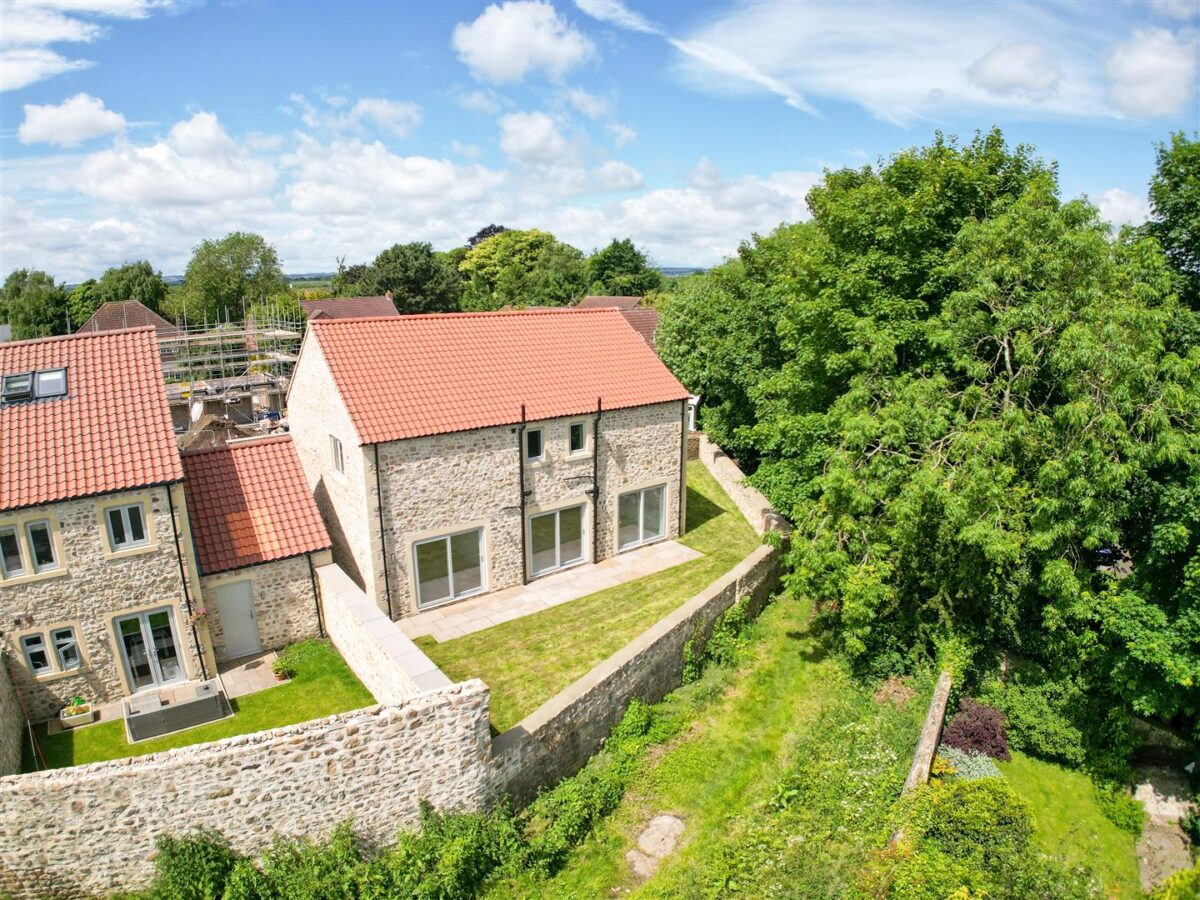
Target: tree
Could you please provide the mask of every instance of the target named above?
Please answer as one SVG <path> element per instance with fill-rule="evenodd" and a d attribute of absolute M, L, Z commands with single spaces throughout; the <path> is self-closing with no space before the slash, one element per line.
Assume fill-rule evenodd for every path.
<path fill-rule="evenodd" d="M 337 271 L 331 281 L 331 289 L 333 297 L 361 296 L 363 291 L 358 287 L 365 275 L 368 268 L 367 264 L 362 263 L 346 266 L 343 258 L 339 258 Z"/>
<path fill-rule="evenodd" d="M 68 310 L 72 330 L 77 330 L 88 321 L 99 307 L 101 303 L 98 290 L 98 281 L 94 279 L 88 279 L 74 287 L 68 297 Z"/>
<path fill-rule="evenodd" d="M 15 340 L 24 340 L 64 334 L 68 333 L 68 309 L 67 292 L 64 285 L 55 283 L 52 277 L 43 271 L 20 269 L 12 272 L 4 282 L 0 301 Z"/>
<path fill-rule="evenodd" d="M 1182 295 L 1192 308 L 1200 311 L 1200 140 L 1187 138 L 1184 132 L 1172 134 L 1169 144 L 1159 144 L 1157 148 L 1157 167 L 1150 186 L 1151 216 L 1145 230 L 1157 239 L 1182 279 Z"/>
<path fill-rule="evenodd" d="M 153 311 L 158 312 L 169 293 L 169 288 L 162 276 L 161 272 L 155 271 L 148 261 L 143 260 L 107 269 L 98 283 L 97 292 L 99 303 L 114 301 L 138 301 Z"/>
<path fill-rule="evenodd" d="M 593 253 L 587 260 L 587 274 L 590 293 L 608 296 L 643 296 L 648 293 L 662 288 L 663 278 L 660 272 L 649 265 L 646 255 L 634 245 L 630 238 L 622 240 L 613 239 L 609 245 Z"/>
<path fill-rule="evenodd" d="M 467 281 L 462 300 L 463 309 L 491 310 L 509 307 L 546 306 L 564 306 L 581 296 L 586 282 L 586 268 L 583 255 L 577 248 L 559 241 L 550 233 L 534 229 L 526 231 L 506 230 L 479 243 L 467 252 L 459 269 Z"/>
<path fill-rule="evenodd" d="M 397 311 L 407 314 L 457 310 L 463 284 L 457 272 L 445 264 L 425 241 L 405 244 L 396 244 L 380 253 L 372 263 L 365 268 L 355 287 L 366 295 L 380 295 L 391 291 Z"/>
<path fill-rule="evenodd" d="M 228 317 L 241 320 L 244 304 L 248 305 L 286 291 L 287 284 L 280 267 L 275 249 L 256 233 L 233 232 L 219 240 L 205 240 L 195 250 L 184 276 L 184 303 L 189 318 L 194 321 L 206 318 L 211 321 Z"/>
<path fill-rule="evenodd" d="M 493 224 L 489 224 L 478 231 L 468 239 L 467 248 L 472 249 L 483 241 L 509 230 L 504 226 Z"/>

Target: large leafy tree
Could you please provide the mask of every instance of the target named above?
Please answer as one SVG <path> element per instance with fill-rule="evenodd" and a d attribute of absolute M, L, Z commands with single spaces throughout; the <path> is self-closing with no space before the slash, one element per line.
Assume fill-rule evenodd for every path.
<path fill-rule="evenodd" d="M 590 293 L 599 295 L 622 296 L 642 296 L 652 291 L 662 289 L 663 278 L 660 272 L 649 264 L 646 254 L 635 246 L 630 238 L 622 240 L 613 239 L 608 246 L 594 252 L 587 260 L 587 275 Z"/>
<path fill-rule="evenodd" d="M 141 303 L 157 313 L 170 292 L 169 288 L 162 276 L 161 272 L 155 270 L 148 261 L 143 260 L 107 269 L 97 284 L 96 293 L 98 303 L 133 300 Z"/>
<path fill-rule="evenodd" d="M 414 242 L 406 244 L 397 244 L 381 252 L 372 263 L 363 268 L 357 281 L 347 287 L 347 294 L 380 295 L 391 291 L 396 308 L 402 313 L 419 313 L 457 310 L 462 289 L 461 277 L 440 255 L 435 253 L 429 243 Z"/>
<path fill-rule="evenodd" d="M 64 334 L 68 333 L 68 294 L 64 285 L 56 283 L 50 274 L 36 270 L 20 269 L 12 272 L 5 281 L 0 296 L 0 308 L 11 327 L 14 340 L 23 340 Z"/>
<path fill-rule="evenodd" d="M 241 320 L 244 307 L 286 291 L 287 286 L 275 249 L 256 233 L 233 232 L 219 240 L 205 240 L 195 250 L 185 272 L 183 297 L 188 317 L 194 322 L 206 318 L 210 321 L 227 318 Z"/>
<path fill-rule="evenodd" d="M 505 226 L 494 224 L 490 224 L 480 229 L 467 240 L 467 249 L 473 248 L 483 241 L 509 230 Z"/>
<path fill-rule="evenodd" d="M 460 265 L 460 271 L 466 280 L 462 303 L 464 310 L 491 310 L 510 307 L 545 306 L 563 306 L 581 297 L 586 281 L 586 268 L 583 255 L 577 248 L 559 241 L 550 233 L 534 229 L 525 231 L 508 230 L 483 240 L 467 252 Z"/>
<path fill-rule="evenodd" d="M 1182 293 L 1193 309 L 1200 310 L 1200 139 L 1187 137 L 1184 132 L 1172 134 L 1169 142 L 1158 145 L 1156 171 L 1150 186 L 1151 217 L 1146 228 L 1159 242 L 1183 281 Z"/>
<path fill-rule="evenodd" d="M 101 304 L 98 289 L 99 282 L 93 278 L 84 281 L 76 285 L 70 292 L 68 298 L 68 311 L 72 330 L 77 330 L 90 319 Z"/>

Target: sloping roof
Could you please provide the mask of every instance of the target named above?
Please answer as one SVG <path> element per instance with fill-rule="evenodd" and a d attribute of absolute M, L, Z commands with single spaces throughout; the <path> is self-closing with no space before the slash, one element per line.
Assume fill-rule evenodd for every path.
<path fill-rule="evenodd" d="M 398 316 L 399 314 L 391 298 L 385 296 L 380 296 L 324 299 L 299 301 L 301 306 L 309 318 L 348 318 Z"/>
<path fill-rule="evenodd" d="M 67 397 L 0 406 L 0 509 L 10 509 L 143 486 L 177 481 L 183 477 L 164 386 L 158 346 L 153 329 L 147 328 L 0 344 L 0 375 L 56 368 L 67 369 Z"/>
<path fill-rule="evenodd" d="M 379 319 L 312 321 L 310 331 L 323 352 L 362 443 L 367 444 L 520 422 L 522 403 L 529 421 L 592 412 L 600 397 L 606 410 L 686 399 L 690 395 L 616 310 L 559 309 L 418 315 Z"/>
<path fill-rule="evenodd" d="M 102 304 L 85 324 L 78 329 L 77 333 L 106 332 L 148 326 L 153 327 L 159 337 L 176 337 L 181 333 L 176 326 L 138 301 L 109 301 Z"/>
<path fill-rule="evenodd" d="M 652 308 L 638 308 L 634 309 L 620 310 L 621 314 L 625 319 L 638 333 L 649 346 L 655 347 L 656 332 L 660 319 L 658 311 Z"/>
<path fill-rule="evenodd" d="M 613 308 L 622 309 L 632 309 L 639 306 L 643 298 L 639 296 L 613 296 L 587 295 L 577 304 L 576 308 L 581 309 Z"/>
<path fill-rule="evenodd" d="M 187 452 L 182 457 L 186 477 L 185 494 L 200 571 L 206 575 L 328 548 L 331 543 L 289 435 Z"/>

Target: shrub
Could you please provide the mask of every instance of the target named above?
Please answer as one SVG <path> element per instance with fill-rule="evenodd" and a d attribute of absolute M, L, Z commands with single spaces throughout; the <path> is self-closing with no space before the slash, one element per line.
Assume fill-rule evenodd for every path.
<path fill-rule="evenodd" d="M 956 858 L 969 858 L 978 852 L 993 862 L 1003 856 L 1019 855 L 1027 850 L 1032 833 L 1032 825 L 1027 807 L 1003 779 L 989 779 L 970 781 L 953 781 L 934 784 L 916 793 L 913 822 L 924 839 L 935 842 L 942 851 Z"/>
<path fill-rule="evenodd" d="M 742 633 L 750 620 L 749 613 L 750 597 L 746 596 L 724 611 L 714 622 L 709 637 L 705 642 L 699 633 L 685 644 L 683 652 L 683 664 L 682 683 L 687 684 L 697 681 L 707 665 L 713 663 L 723 666 L 733 666 L 738 662 L 745 644 Z"/>
<path fill-rule="evenodd" d="M 1193 810 L 1185 815 L 1180 821 L 1180 826 L 1194 846 L 1200 846 L 1200 810 Z"/>
<path fill-rule="evenodd" d="M 227 840 L 215 830 L 201 829 L 182 836 L 160 835 L 156 840 L 158 855 L 155 860 L 156 876 L 150 895 L 159 900 L 211 900 L 222 897 L 227 879 L 237 860 Z"/>
<path fill-rule="evenodd" d="M 1150 900 L 1193 900 L 1200 895 L 1200 862 L 1189 869 L 1177 872 L 1170 876 L 1149 894 Z"/>
<path fill-rule="evenodd" d="M 230 876 L 224 900 L 264 900 L 287 897 L 291 900 L 323 900 L 329 898 L 354 896 L 348 888 L 356 878 L 357 871 L 365 858 L 365 849 L 348 822 L 343 824 L 324 842 L 314 842 L 306 838 L 288 838 L 277 836 L 273 845 L 260 859 L 257 868 L 247 862 L 238 865 Z"/>
<path fill-rule="evenodd" d="M 1056 760 L 1072 766 L 1079 766 L 1084 762 L 1083 733 L 1065 712 L 1069 702 L 1063 685 L 1049 682 L 1037 685 L 1015 684 L 1005 685 L 993 681 L 981 692 L 983 699 L 1002 710 L 1007 727 L 1006 733 L 1013 748 L 1030 752 L 1045 759 Z"/>
<path fill-rule="evenodd" d="M 981 753 L 999 760 L 1010 759 L 1004 728 L 1003 717 L 999 710 L 967 698 L 961 702 L 957 711 L 945 729 L 942 740 L 945 745 L 966 751 Z"/>
<path fill-rule="evenodd" d="M 1097 785 L 1095 789 L 1097 803 L 1103 815 L 1120 828 L 1138 838 L 1142 835 L 1145 819 L 1145 810 L 1143 804 L 1131 795 L 1128 791 L 1117 785 Z"/>
<path fill-rule="evenodd" d="M 943 759 L 959 779 L 967 781 L 993 777 L 997 778 L 1002 777 L 1001 773 L 992 758 L 983 754 L 963 750 L 943 744 L 938 750 L 938 759 Z"/>
<path fill-rule="evenodd" d="M 294 677 L 310 658 L 320 653 L 325 642 L 318 639 L 311 639 L 292 644 L 280 651 L 272 665 L 272 671 L 276 674 L 290 678 Z"/>

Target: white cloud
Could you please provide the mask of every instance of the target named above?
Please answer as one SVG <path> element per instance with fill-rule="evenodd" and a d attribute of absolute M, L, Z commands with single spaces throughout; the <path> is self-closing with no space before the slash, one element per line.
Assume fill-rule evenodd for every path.
<path fill-rule="evenodd" d="M 662 30 L 640 14 L 629 9 L 619 0 L 575 0 L 577 7 L 588 15 L 600 21 L 629 30 L 661 36 Z"/>
<path fill-rule="evenodd" d="M 1149 7 L 1156 13 L 1172 18 L 1185 21 L 1200 15 L 1200 4 L 1193 0 L 1149 0 Z"/>
<path fill-rule="evenodd" d="M 1130 116 L 1147 117 L 1165 116 L 1179 111 L 1194 95 L 1200 44 L 1195 34 L 1178 37 L 1163 29 L 1138 30 L 1129 40 L 1115 47 L 1106 62 L 1106 71 L 1111 81 L 1110 96 L 1117 107 Z"/>
<path fill-rule="evenodd" d="M 1119 228 L 1124 225 L 1139 225 L 1146 221 L 1150 212 L 1148 199 L 1143 196 L 1138 196 L 1119 188 L 1113 188 L 1103 192 L 1097 204 L 1102 219 Z"/>
<path fill-rule="evenodd" d="M 585 116 L 593 120 L 608 116 L 611 112 L 611 105 L 608 100 L 590 93 L 582 88 L 576 87 L 568 90 L 565 95 L 568 103 Z"/>
<path fill-rule="evenodd" d="M 472 111 L 488 114 L 496 114 L 502 107 L 501 101 L 489 90 L 476 90 L 458 96 L 457 101 L 462 108 Z"/>
<path fill-rule="evenodd" d="M 55 75 L 86 68 L 92 65 L 88 60 L 71 60 L 53 51 L 40 48 L 18 48 L 0 52 L 0 90 L 5 91 L 17 90 Z"/>
<path fill-rule="evenodd" d="M 357 120 L 370 120 L 383 129 L 398 137 L 406 137 L 420 123 L 422 116 L 421 107 L 416 103 L 404 101 L 394 101 L 383 98 L 361 98 L 354 106 L 350 115 Z"/>
<path fill-rule="evenodd" d="M 21 3 L 9 1 L 1 7 L 4 15 L 4 27 L 0 32 L 0 47 L 38 47 L 59 42 L 91 42 L 103 33 L 103 29 L 94 23 L 63 15 L 55 10 L 31 3 Z"/>
<path fill-rule="evenodd" d="M 509 158 L 522 163 L 555 163 L 564 160 L 570 150 L 570 145 L 550 116 L 540 112 L 516 112 L 499 119 L 501 151 Z"/>
<path fill-rule="evenodd" d="M 994 94 L 1001 96 L 1024 94 L 1032 98 L 1043 98 L 1052 93 L 1061 81 L 1062 74 L 1045 47 L 1037 43 L 1021 42 L 1009 44 L 998 45 L 970 65 L 967 70 L 968 76 L 973 83 Z"/>
<path fill-rule="evenodd" d="M 632 190 L 640 187 L 644 184 L 644 180 L 640 172 L 630 165 L 621 161 L 609 160 L 594 169 L 592 175 L 594 182 L 601 190 L 610 191 L 623 191 Z"/>
<path fill-rule="evenodd" d="M 321 132 L 340 133 L 350 131 L 361 132 L 371 123 L 378 129 L 399 138 L 407 137 L 421 122 L 423 115 L 422 108 L 416 103 L 377 97 L 361 98 L 352 103 L 349 98 L 327 94 L 320 97 L 320 105 L 315 104 L 302 94 L 293 94 L 285 111 L 297 116 L 307 127 Z"/>
<path fill-rule="evenodd" d="M 81 92 L 56 106 L 25 104 L 24 109 L 25 118 L 18 130 L 18 138 L 23 144 L 46 143 L 69 147 L 99 136 L 124 133 L 126 125 L 124 117 L 119 113 L 106 109 L 104 101 Z"/>
<path fill-rule="evenodd" d="M 537 0 L 509 0 L 501 5 L 490 5 L 474 22 L 457 24 L 453 34 L 452 43 L 460 58 L 478 79 L 496 83 L 519 82 L 528 73 L 540 70 L 557 80 L 596 54 L 592 42 L 572 26 L 548 3 Z"/>
<path fill-rule="evenodd" d="M 637 132 L 632 128 L 619 122 L 609 123 L 607 127 L 615 145 L 621 147 L 637 138 Z"/>

